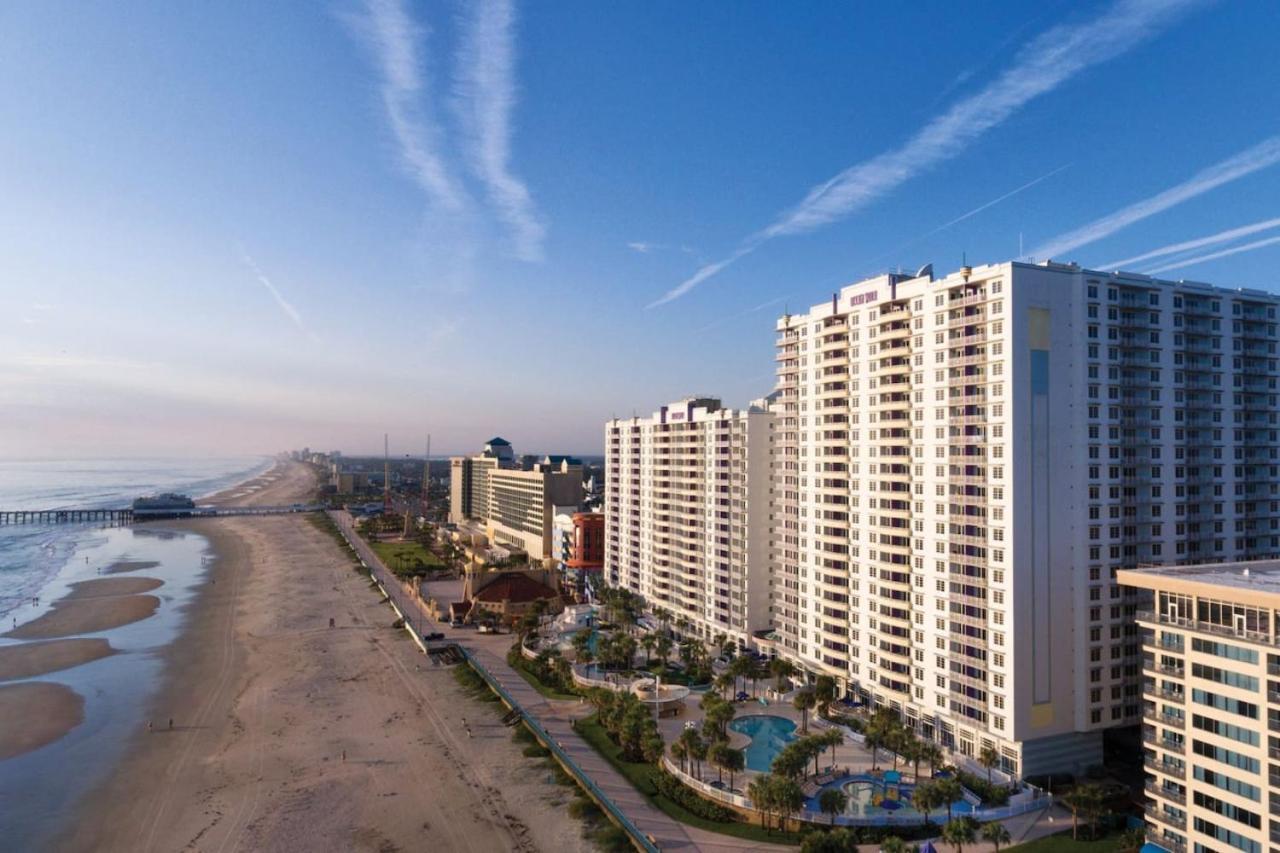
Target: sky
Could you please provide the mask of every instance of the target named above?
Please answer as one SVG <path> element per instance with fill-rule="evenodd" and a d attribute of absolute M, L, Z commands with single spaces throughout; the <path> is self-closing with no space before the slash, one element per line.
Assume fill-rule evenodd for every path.
<path fill-rule="evenodd" d="M 1280 12 L 1269 0 L 1127 0 L 1035 3 L 473 2 L 88 3 L 21 0 L 0 5 L 0 458 L 267 453 L 299 447 L 379 452 L 385 432 L 395 453 L 463 453 L 500 434 L 522 452 L 600 453 L 605 419 L 649 412 L 685 395 L 714 395 L 737 407 L 772 390 L 774 321 L 785 309 L 803 310 L 844 285 L 884 271 L 1045 258 L 1270 291 L 1280 286 L 1280 52 L 1273 50 Z"/>

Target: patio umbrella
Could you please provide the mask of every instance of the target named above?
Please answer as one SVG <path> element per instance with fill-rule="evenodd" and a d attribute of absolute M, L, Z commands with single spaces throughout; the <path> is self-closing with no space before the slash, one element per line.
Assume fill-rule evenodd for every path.
<path fill-rule="evenodd" d="M 938 853 L 931 841 L 926 841 L 920 848 L 920 853 Z"/>

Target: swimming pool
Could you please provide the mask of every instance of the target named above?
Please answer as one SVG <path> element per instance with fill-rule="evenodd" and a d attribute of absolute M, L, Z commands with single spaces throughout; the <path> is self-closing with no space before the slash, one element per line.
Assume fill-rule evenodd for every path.
<path fill-rule="evenodd" d="M 789 743 L 795 739 L 796 724 L 791 720 L 775 715 L 761 715 L 757 714 L 738 718 L 729 723 L 729 728 L 751 737 L 751 742 L 744 749 L 746 768 L 759 772 L 768 772 L 776 755 Z"/>
<path fill-rule="evenodd" d="M 836 784 L 848 795 L 848 803 L 845 813 L 854 817 L 878 817 L 890 814 L 901 817 L 914 816 L 921 814 L 910 804 L 915 785 L 891 781 L 887 782 L 872 776 L 860 775 Z M 962 798 L 951 804 L 954 815 L 972 812 L 972 806 Z M 933 819 L 937 821 L 940 814 L 945 822 L 946 806 L 931 812 Z M 807 807 L 817 811 L 817 797 L 815 796 Z"/>

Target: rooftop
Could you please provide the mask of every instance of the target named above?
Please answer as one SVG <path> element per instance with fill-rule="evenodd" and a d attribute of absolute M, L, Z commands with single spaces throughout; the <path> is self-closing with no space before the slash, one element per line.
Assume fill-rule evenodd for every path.
<path fill-rule="evenodd" d="M 1165 566 L 1128 570 L 1122 573 L 1121 581 L 1133 585 L 1146 585 L 1132 583 L 1143 578 L 1162 579 L 1246 591 L 1257 594 L 1267 594 L 1280 596 L 1280 560 L 1267 560 L 1217 563 L 1183 566 Z"/>
<path fill-rule="evenodd" d="M 524 575 L 512 574 L 503 577 L 485 586 L 473 595 L 474 600 L 495 603 L 506 601 L 513 603 L 526 603 L 541 599 L 558 597 L 559 593 L 555 590 Z"/>

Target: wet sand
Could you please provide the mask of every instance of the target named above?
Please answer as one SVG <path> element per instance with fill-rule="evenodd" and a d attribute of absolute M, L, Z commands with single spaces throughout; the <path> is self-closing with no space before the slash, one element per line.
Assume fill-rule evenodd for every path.
<path fill-rule="evenodd" d="M 81 723 L 84 718 L 84 700 L 78 693 L 63 685 L 39 682 L 28 682 L 19 684 L 0 686 L 0 720 L 5 721 L 0 727 L 0 760 L 8 759 L 39 748 L 58 739 Z"/>
<path fill-rule="evenodd" d="M 6 633 L 5 637 L 19 639 L 51 639 L 98 632 L 126 625 L 152 616 L 161 601 L 156 596 L 139 594 L 163 586 L 161 581 L 149 578 L 102 578 L 71 584 L 71 592 L 54 603 L 51 609 L 37 618 Z"/>
<path fill-rule="evenodd" d="M 111 655 L 114 651 L 107 640 L 102 638 L 78 638 L 0 646 L 0 681 L 28 678 L 63 670 Z"/>
<path fill-rule="evenodd" d="M 73 826 L 52 847 L 61 851 L 234 850 L 344 850 L 553 851 L 564 853 L 589 849 L 575 820 L 557 819 L 567 795 L 526 759 L 490 707 L 467 698 L 446 668 L 433 668 L 403 631 L 392 628 L 394 615 L 331 539 L 302 515 L 197 520 L 166 523 L 207 536 L 217 557 L 192 609 L 183 636 L 165 651 L 166 677 L 149 715 L 167 724 L 153 733 L 136 732 L 117 771 L 83 802 Z M 290 465 L 245 501 L 286 504 L 310 494 L 311 474 L 304 466 Z M 469 719 L 476 737 L 467 738 L 458 719 Z"/>
<path fill-rule="evenodd" d="M 113 574 L 130 572 L 159 567 L 159 563 L 152 561 L 117 561 L 103 569 L 103 573 L 108 575 Z"/>

